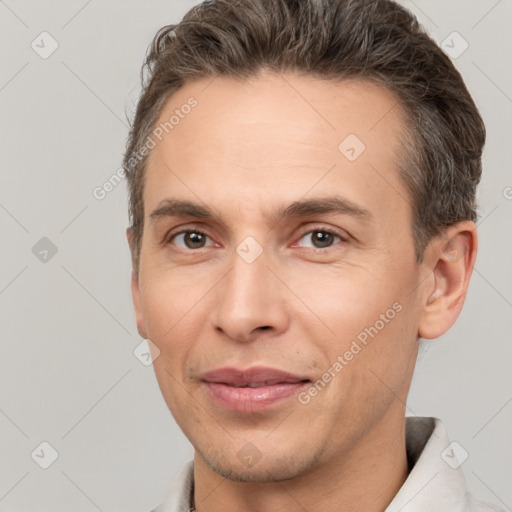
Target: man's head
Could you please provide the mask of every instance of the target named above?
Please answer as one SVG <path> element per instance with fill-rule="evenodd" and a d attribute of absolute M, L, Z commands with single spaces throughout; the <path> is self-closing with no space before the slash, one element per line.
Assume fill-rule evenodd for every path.
<path fill-rule="evenodd" d="M 134 266 L 132 289 L 139 333 L 157 346 L 161 354 L 153 363 L 163 395 L 176 420 L 208 466 L 231 479 L 258 481 L 294 478 L 344 457 L 354 457 L 353 448 L 388 442 L 386 436 L 399 430 L 415 361 L 418 337 L 433 338 L 448 330 L 461 310 L 476 253 L 475 190 L 481 171 L 480 157 L 485 136 L 482 120 L 457 71 L 406 10 L 388 1 L 221 0 L 194 7 L 179 25 L 162 28 L 154 41 L 147 62 L 150 75 L 139 103 L 124 162 L 130 189 L 131 226 L 128 231 Z"/>

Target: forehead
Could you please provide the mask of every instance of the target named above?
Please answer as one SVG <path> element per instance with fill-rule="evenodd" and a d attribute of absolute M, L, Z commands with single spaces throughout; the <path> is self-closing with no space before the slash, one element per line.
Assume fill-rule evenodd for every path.
<path fill-rule="evenodd" d="M 246 207 L 276 196 L 277 191 L 284 200 L 294 200 L 314 187 L 316 192 L 336 189 L 363 203 L 375 202 L 384 208 L 395 202 L 397 193 L 407 195 L 398 179 L 398 160 L 401 155 L 399 140 L 405 127 L 400 103 L 395 95 L 383 87 L 367 81 L 345 80 L 336 82 L 303 75 L 267 73 L 248 80 L 236 80 L 224 77 L 197 80 L 186 84 L 169 99 L 156 125 L 165 128 L 148 160 L 145 193 L 146 212 L 160 200 L 165 192 L 205 202 L 225 201 L 227 193 L 238 190 L 238 200 L 244 199 Z"/>
<path fill-rule="evenodd" d="M 258 141 L 250 136 L 267 133 L 280 136 L 279 145 L 286 138 L 293 142 L 304 142 L 304 138 L 323 139 L 326 147 L 338 149 L 337 144 L 344 135 L 351 133 L 356 135 L 365 142 L 368 149 L 372 150 L 383 136 L 391 143 L 394 133 L 404 128 L 401 104 L 396 95 L 383 86 L 366 80 L 349 79 L 336 81 L 317 78 L 309 75 L 280 74 L 261 71 L 258 76 L 250 79 L 236 80 L 221 76 L 189 82 L 171 96 L 164 108 L 157 124 L 163 125 L 181 110 L 189 112 L 179 118 L 174 116 L 174 122 L 179 121 L 170 131 L 177 143 L 182 136 L 204 137 L 205 151 L 215 143 L 220 143 L 225 151 L 236 152 L 237 146 L 228 144 L 226 140 L 245 139 L 245 150 L 252 141 L 255 146 Z M 185 108 L 192 97 L 198 103 L 193 109 Z M 275 139 L 269 137 L 267 143 Z M 231 131 L 234 126 L 238 131 Z"/>

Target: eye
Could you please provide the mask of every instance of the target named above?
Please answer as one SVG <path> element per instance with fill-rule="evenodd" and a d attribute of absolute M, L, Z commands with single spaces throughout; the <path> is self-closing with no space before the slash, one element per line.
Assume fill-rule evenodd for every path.
<path fill-rule="evenodd" d="M 346 239 L 344 238 L 334 230 L 323 228 L 315 228 L 317 229 L 310 230 L 302 235 L 300 240 L 306 240 L 309 242 L 305 244 L 298 243 L 298 245 L 302 247 L 307 247 L 315 249 L 321 249 L 330 247 L 335 244 L 342 241 L 346 241 Z"/>
<path fill-rule="evenodd" d="M 319 227 L 303 233 L 297 245 L 301 247 L 317 249 L 326 249 L 340 242 L 346 241 L 346 238 L 336 231 L 329 228 Z M 197 229 L 184 230 L 171 234 L 166 241 L 167 244 L 173 243 L 181 249 L 188 250 L 193 250 L 202 249 L 209 246 L 217 246 L 207 234 Z M 301 242 L 303 240 L 306 242 Z"/>
<path fill-rule="evenodd" d="M 173 234 L 168 238 L 167 243 L 174 242 L 179 248 L 187 250 L 188 249 L 200 249 L 206 247 L 206 242 L 209 238 L 206 234 L 196 229 L 194 230 L 183 230 L 179 232 Z M 216 245 L 212 243 L 211 245 Z"/>

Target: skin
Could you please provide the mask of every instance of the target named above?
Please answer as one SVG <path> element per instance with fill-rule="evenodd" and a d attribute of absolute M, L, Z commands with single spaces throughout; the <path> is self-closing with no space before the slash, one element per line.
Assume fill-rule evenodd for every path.
<path fill-rule="evenodd" d="M 194 447 L 195 506 L 199 512 L 338 510 L 380 512 L 390 503 L 408 475 L 405 447 L 405 404 L 417 355 L 418 338 L 436 338 L 449 329 L 462 308 L 477 250 L 476 226 L 470 221 L 455 224 L 430 243 L 420 264 L 416 261 L 413 240 L 411 203 L 398 174 L 399 138 L 405 126 L 395 96 L 381 86 L 359 81 L 326 82 L 310 76 L 264 72 L 247 82 L 219 77 L 188 82 L 168 100 L 159 122 L 163 122 L 192 95 L 199 105 L 151 150 L 145 179 L 144 200 L 145 220 L 139 267 L 132 274 L 132 292 L 139 334 L 160 349 L 153 365 L 164 399 L 177 422 Z M 201 373 L 221 367 L 269 366 L 319 380 L 364 329 L 372 326 L 396 302 L 403 308 L 305 405 L 294 396 L 258 413 L 243 413 L 226 410 L 211 399 L 198 378 Z M 272 214 L 293 201 L 336 195 L 370 212 L 365 218 L 344 213 L 325 213 L 277 219 Z M 150 215 L 167 198 L 189 200 L 215 210 L 219 218 L 163 217 L 154 220 Z M 352 163 L 337 148 L 348 134 L 355 134 L 367 147 Z M 250 235 L 264 251 L 250 264 L 237 254 L 236 247 Z M 198 249 L 184 235 L 172 236 L 177 230 L 197 228 L 207 235 Z M 336 232 L 327 245 L 319 246 L 316 238 L 325 228 Z M 253 454 L 253 464 L 241 455 Z"/>

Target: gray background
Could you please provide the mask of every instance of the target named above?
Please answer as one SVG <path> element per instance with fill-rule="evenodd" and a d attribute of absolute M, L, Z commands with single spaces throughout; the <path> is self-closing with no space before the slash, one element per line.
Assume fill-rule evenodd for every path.
<path fill-rule="evenodd" d="M 136 331 L 129 288 L 130 260 L 124 234 L 127 223 L 125 183 L 120 184 L 100 201 L 92 193 L 119 169 L 127 131 L 125 112 L 131 115 L 138 92 L 139 69 L 147 46 L 158 27 L 179 20 L 195 1 L 45 1 L 0 0 L 0 95 L 1 111 L 0 160 L 2 168 L 0 188 L 1 257 L 0 274 L 0 511 L 147 511 L 162 501 L 179 467 L 192 456 L 192 449 L 175 424 L 162 399 L 151 366 L 145 367 L 132 353 L 141 341 Z M 455 61 L 487 123 L 488 139 L 484 159 L 484 176 L 480 191 L 480 251 L 465 308 L 456 325 L 443 337 L 424 346 L 410 394 L 407 414 L 442 417 L 451 439 L 459 442 L 470 455 L 462 466 L 472 493 L 512 510 L 512 378 L 511 365 L 512 291 L 512 209 L 511 140 L 512 72 L 510 68 L 512 4 L 511 0 L 404 1 L 439 43 L 456 30 L 470 45 Z M 45 60 L 30 47 L 33 40 L 48 51 L 51 41 L 37 36 L 47 30 L 60 46 Z M 58 452 L 58 459 L 46 470 L 37 465 L 51 452 L 37 447 L 45 440 Z M 53 256 L 47 241 L 38 242 L 45 236 L 58 248 Z"/>

